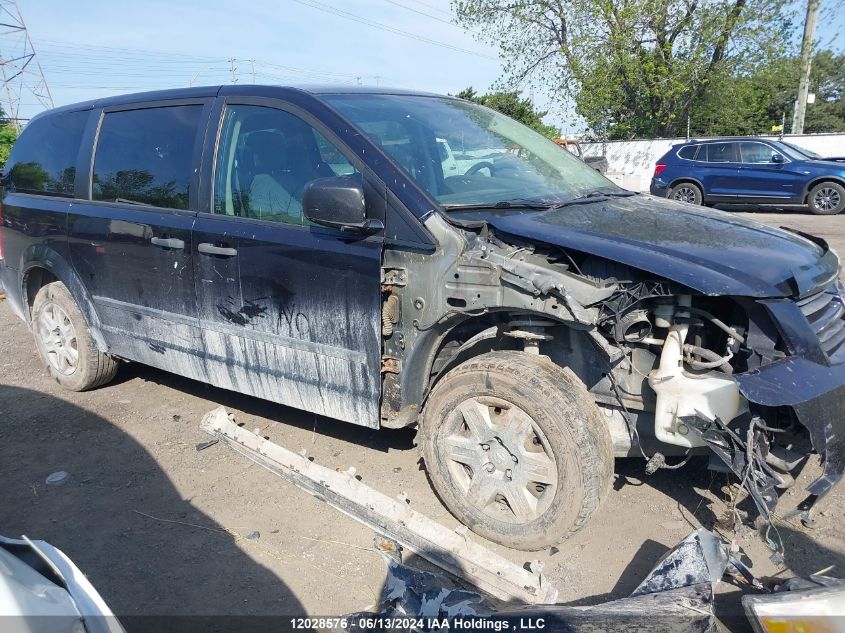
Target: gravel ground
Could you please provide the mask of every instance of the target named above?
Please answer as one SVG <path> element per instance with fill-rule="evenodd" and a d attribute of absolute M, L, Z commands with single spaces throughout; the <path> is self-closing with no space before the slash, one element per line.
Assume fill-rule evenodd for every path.
<path fill-rule="evenodd" d="M 0 310 L 0 479 L 3 483 L 0 534 L 45 539 L 61 549 L 81 567 L 118 615 L 342 614 L 372 605 L 384 579 L 384 562 L 370 550 L 373 532 L 220 445 L 197 452 L 196 445 L 209 439 L 197 427 L 203 414 L 222 403 L 240 422 L 292 450 L 306 449 L 320 463 L 342 469 L 354 466 L 365 482 L 392 496 L 406 491 L 413 507 L 450 526 L 457 525 L 429 489 L 410 431 L 372 431 L 282 407 L 133 364 L 124 365 L 113 384 L 88 393 L 65 392 L 50 380 L 37 360 L 31 335 L 5 304 Z M 723 476 L 710 473 L 701 459 L 680 470 L 645 476 L 642 460 L 618 460 L 614 488 L 587 528 L 554 550 L 529 555 L 489 545 L 518 564 L 539 557 L 564 602 L 586 604 L 628 595 L 661 554 L 698 526 L 720 530 L 719 519 L 725 515 L 728 490 Z M 806 575 L 835 564 L 833 575 L 845 576 L 845 537 L 842 530 L 845 498 L 842 485 L 823 500 L 815 529 L 807 530 L 797 522 L 780 519 L 775 523 L 785 546 L 786 568 L 773 565 L 765 540 L 751 528 L 737 538 L 757 575 Z M 845 254 L 845 219 L 786 214 L 748 214 L 769 224 L 786 225 L 823 236 Z M 781 517 L 803 497 L 802 489 L 820 470 L 812 460 L 797 483 L 781 500 Z M 71 475 L 63 486 L 46 486 L 45 477 L 62 469 Z"/>

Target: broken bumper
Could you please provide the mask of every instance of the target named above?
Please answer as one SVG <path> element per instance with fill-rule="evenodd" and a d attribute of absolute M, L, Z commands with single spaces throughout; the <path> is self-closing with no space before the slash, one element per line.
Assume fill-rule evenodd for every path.
<path fill-rule="evenodd" d="M 845 393 L 845 364 L 836 366 L 824 366 L 801 357 L 791 357 L 766 366 L 755 371 L 734 376 L 744 397 L 751 402 L 770 407 L 787 406 L 792 407 L 800 423 L 808 429 L 813 447 L 824 459 L 824 472 L 807 490 L 812 494 L 820 496 L 826 493 L 842 478 L 845 471 Z"/>

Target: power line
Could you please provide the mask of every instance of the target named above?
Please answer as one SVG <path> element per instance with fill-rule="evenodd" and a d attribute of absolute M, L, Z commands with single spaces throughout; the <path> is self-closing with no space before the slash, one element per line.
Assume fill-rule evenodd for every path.
<path fill-rule="evenodd" d="M 488 59 L 496 60 L 496 57 L 473 51 L 440 41 L 394 27 L 372 20 L 351 12 L 340 9 L 316 0 L 293 0 L 299 4 L 323 11 L 337 16 L 419 41 L 438 46 L 455 51 Z"/>
<path fill-rule="evenodd" d="M 463 30 L 463 28 L 454 23 L 450 20 L 445 19 L 406 5 L 394 0 L 383 0 L 386 2 L 393 5 L 407 10 L 416 14 L 421 15 L 456 28 Z"/>
<path fill-rule="evenodd" d="M 416 0 L 417 4 L 425 6 L 428 8 L 447 15 L 452 15 L 451 11 L 448 11 L 423 1 L 424 0 Z"/>

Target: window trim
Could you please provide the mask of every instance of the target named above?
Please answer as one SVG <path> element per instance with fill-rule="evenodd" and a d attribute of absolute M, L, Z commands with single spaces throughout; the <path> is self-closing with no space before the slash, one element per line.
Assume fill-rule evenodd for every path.
<path fill-rule="evenodd" d="M 774 147 L 762 141 L 752 140 L 745 140 L 743 141 L 738 141 L 737 144 L 739 152 L 740 162 L 741 165 L 780 165 L 790 163 L 793 161 L 781 151 L 779 151 Z M 776 163 L 770 160 L 765 162 L 745 162 L 742 153 L 742 144 L 752 144 L 761 145 L 769 149 L 771 153 L 780 155 L 785 160 L 779 163 Z"/>
<path fill-rule="evenodd" d="M 201 164 L 207 127 L 214 99 L 210 97 L 196 98 L 168 99 L 102 106 L 96 114 L 96 122 L 88 160 L 87 181 L 83 188 L 86 204 L 146 211 L 196 215 L 199 205 L 199 196 Z M 104 120 L 107 114 L 118 112 L 196 105 L 202 106 L 197 126 L 192 153 L 188 208 L 180 209 L 150 205 L 134 205 L 113 201 L 93 199 L 93 177 L 98 146 Z"/>
<path fill-rule="evenodd" d="M 213 115 L 216 119 L 216 130 L 210 144 L 211 150 L 208 154 L 208 163 L 203 170 L 202 181 L 207 189 L 203 194 L 198 212 L 200 216 L 235 222 L 255 223 L 260 226 L 268 226 L 305 231 L 316 230 L 324 234 L 350 236 L 337 229 L 320 225 L 300 224 L 293 224 L 271 220 L 214 213 L 214 200 L 217 171 L 217 158 L 222 140 L 226 109 L 230 106 L 241 105 L 263 107 L 282 111 L 297 117 L 314 129 L 335 146 L 338 150 L 363 177 L 375 181 L 382 192 L 387 187 L 372 171 L 368 166 L 351 151 L 337 134 L 310 112 L 292 103 L 275 98 L 239 95 L 230 95 L 217 98 L 217 103 Z M 362 238 L 358 241 L 384 240 L 382 231 Z M 388 206 L 385 199 L 385 213 Z"/>

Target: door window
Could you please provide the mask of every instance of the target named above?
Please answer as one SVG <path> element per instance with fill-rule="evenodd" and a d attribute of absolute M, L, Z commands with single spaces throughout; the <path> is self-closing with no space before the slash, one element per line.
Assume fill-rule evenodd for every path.
<path fill-rule="evenodd" d="M 193 172 L 193 152 L 203 105 L 184 105 L 139 109 L 106 113 L 100 128 L 95 156 L 92 192 L 92 199 L 176 209 L 188 209 L 190 184 Z"/>
<path fill-rule="evenodd" d="M 317 178 L 356 174 L 356 170 L 337 147 L 311 126 L 293 114 L 274 108 L 249 105 L 234 105 L 226 108 L 216 161 L 214 203 L 214 213 L 300 225 L 312 224 L 303 216 L 302 197 L 305 186 Z"/>
<path fill-rule="evenodd" d="M 711 143 L 705 145 L 707 152 L 707 161 L 713 163 L 724 163 L 735 162 L 734 151 L 734 143 Z"/>
<path fill-rule="evenodd" d="M 771 147 L 762 143 L 750 142 L 740 143 L 741 158 L 743 163 L 753 163 L 757 164 L 766 163 L 772 163 L 772 156 L 777 152 Z"/>
<path fill-rule="evenodd" d="M 14 146 L 6 165 L 7 175 L 5 185 L 7 190 L 24 193 L 69 197 L 73 197 L 76 170 L 75 166 L 82 136 L 90 112 L 67 112 L 56 114 L 49 114 L 38 118 L 27 126 Z"/>

